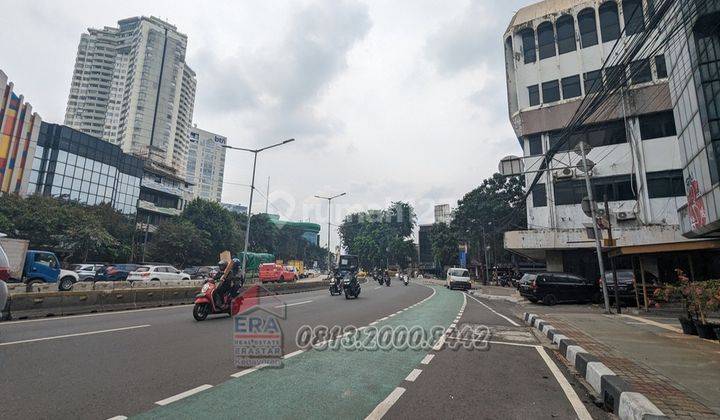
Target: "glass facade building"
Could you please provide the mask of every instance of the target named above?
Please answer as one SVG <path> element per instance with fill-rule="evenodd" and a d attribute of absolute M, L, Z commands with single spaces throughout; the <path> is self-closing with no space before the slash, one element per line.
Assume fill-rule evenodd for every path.
<path fill-rule="evenodd" d="M 90 205 L 108 203 L 121 212 L 127 214 L 135 214 L 139 197 L 141 181 L 143 177 L 143 160 L 128 154 L 123 153 L 120 147 L 92 136 L 62 125 L 43 123 L 41 125 L 28 186 L 28 194 L 39 194 L 67 199 Z"/>

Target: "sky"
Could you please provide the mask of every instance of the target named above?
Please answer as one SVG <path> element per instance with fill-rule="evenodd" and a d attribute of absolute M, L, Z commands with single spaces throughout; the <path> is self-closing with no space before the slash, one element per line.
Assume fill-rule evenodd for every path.
<path fill-rule="evenodd" d="M 45 121 L 63 123 L 79 36 L 90 27 L 116 26 L 117 20 L 137 15 L 156 16 L 168 21 L 188 36 L 187 63 L 197 72 L 197 89 L 193 120 L 200 128 L 227 136 L 230 146 L 260 147 L 294 137 L 297 141 L 259 154 L 253 210 L 264 211 L 267 195 L 270 213 L 280 214 L 283 219 L 312 221 L 322 224 L 321 244 L 326 244 L 327 204 L 313 196 L 348 193 L 333 202 L 331 222 L 336 226 L 348 212 L 387 207 L 391 201 L 406 200 L 415 206 L 419 223 L 433 223 L 433 205 L 455 202 L 495 172 L 502 156 L 522 154 L 508 119 L 502 36 L 514 12 L 533 0 L 397 0 L 215 1 L 202 4 L 195 1 L 126 1 L 37 0 L 14 3 L 0 14 L 4 37 L 0 67 Z M 252 154 L 229 150 L 226 156 L 223 202 L 247 204 L 252 173 Z M 337 240 L 336 227 L 331 228 L 333 247 Z"/>

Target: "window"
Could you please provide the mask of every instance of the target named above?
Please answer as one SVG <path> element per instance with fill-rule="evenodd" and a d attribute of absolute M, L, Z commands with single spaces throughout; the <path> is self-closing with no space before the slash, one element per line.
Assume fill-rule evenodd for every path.
<path fill-rule="evenodd" d="M 539 59 L 541 60 L 547 58 L 552 57 L 556 55 L 555 43 L 555 37 L 553 27 L 550 22 L 544 22 L 539 25 L 537 30 L 538 36 L 538 43 Z"/>
<path fill-rule="evenodd" d="M 562 89 L 563 99 L 567 99 L 581 96 L 582 92 L 581 93 L 580 78 L 578 74 L 573 76 L 566 77 L 561 80 L 562 85 Z"/>
<path fill-rule="evenodd" d="M 630 74 L 631 84 L 636 84 L 648 82 L 652 80 L 652 75 L 651 70 L 650 63 L 649 59 L 645 59 L 641 60 L 630 62 Z"/>
<path fill-rule="evenodd" d="M 655 198 L 676 197 L 685 196 L 684 180 L 683 175 L 681 170 L 669 170 L 671 171 L 666 171 L 647 173 L 648 190 L 649 198 Z"/>
<path fill-rule="evenodd" d="M 642 4 L 641 0 L 623 0 L 622 4 L 625 27 L 625 35 L 632 35 L 644 31 L 644 18 Z"/>
<path fill-rule="evenodd" d="M 602 88 L 603 85 L 602 74 L 600 70 L 595 71 L 591 71 L 584 74 L 584 81 L 585 95 L 599 92 Z"/>
<path fill-rule="evenodd" d="M 664 55 L 659 55 L 654 58 L 655 61 L 657 78 L 659 79 L 663 78 L 667 78 L 668 74 L 667 75 L 667 70 L 666 63 Z"/>
<path fill-rule="evenodd" d="M 533 30 L 528 28 L 522 31 L 521 33 L 523 49 L 524 61 L 525 64 L 531 63 L 536 61 L 536 55 L 535 36 Z"/>
<path fill-rule="evenodd" d="M 532 197 L 533 207 L 547 207 L 547 199 L 546 188 L 545 184 L 539 183 L 532 189 Z"/>
<path fill-rule="evenodd" d="M 535 135 L 527 136 L 528 143 L 529 155 L 532 156 L 543 155 L 542 140 L 540 133 Z"/>
<path fill-rule="evenodd" d="M 614 66 L 610 66 L 605 69 L 605 84 L 611 89 L 615 87 L 624 86 L 627 84 L 625 69 L 623 65 L 618 65 Z"/>
<path fill-rule="evenodd" d="M 569 205 L 581 203 L 583 197 L 587 195 L 584 181 L 574 180 L 570 180 L 566 181 L 554 182 L 554 199 L 556 205 Z"/>
<path fill-rule="evenodd" d="M 676 134 L 673 111 L 667 111 L 665 112 L 642 115 L 639 118 L 640 131 L 642 140 L 645 140 L 664 137 L 675 136 Z"/>
<path fill-rule="evenodd" d="M 540 98 L 538 85 L 531 85 L 533 86 L 528 86 L 529 104 L 531 106 L 539 105 L 540 103 Z"/>
<path fill-rule="evenodd" d="M 542 95 L 543 103 L 549 103 L 558 101 L 560 98 L 559 84 L 557 80 L 542 83 Z"/>
<path fill-rule="evenodd" d="M 580 34 L 581 46 L 583 48 L 587 48 L 596 45 L 598 42 L 597 32 L 594 9 L 590 8 L 586 8 L 578 13 L 578 25 Z"/>
<path fill-rule="evenodd" d="M 593 147 L 599 147 L 628 142 L 627 141 L 625 128 L 622 120 L 589 125 L 583 126 L 570 136 L 564 144 L 558 150 L 565 151 L 572 150 L 581 140 Z M 560 132 L 552 132 L 550 135 L 550 147 L 555 146 L 560 139 Z"/>
<path fill-rule="evenodd" d="M 600 5 L 599 10 L 599 14 L 601 33 L 602 41 L 607 42 L 618 39 L 620 35 L 620 29 L 617 5 L 614 1 L 609 1 Z"/>
<path fill-rule="evenodd" d="M 563 54 L 576 50 L 575 30 L 573 17 L 569 15 L 563 15 L 557 21 L 557 40 L 558 54 Z"/>

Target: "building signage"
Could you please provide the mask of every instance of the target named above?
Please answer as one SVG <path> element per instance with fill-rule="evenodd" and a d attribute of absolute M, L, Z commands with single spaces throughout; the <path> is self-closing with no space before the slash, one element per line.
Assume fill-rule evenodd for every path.
<path fill-rule="evenodd" d="M 692 230 L 696 230 L 706 225 L 707 221 L 707 214 L 699 192 L 699 184 L 698 182 L 691 173 L 686 181 L 688 208 L 688 213 L 690 220 Z"/>

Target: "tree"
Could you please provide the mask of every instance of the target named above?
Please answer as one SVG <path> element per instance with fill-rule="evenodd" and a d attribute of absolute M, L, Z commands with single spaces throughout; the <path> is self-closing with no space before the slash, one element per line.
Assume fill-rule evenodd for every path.
<path fill-rule="evenodd" d="M 182 267 L 196 265 L 214 264 L 207 252 L 202 251 L 212 248 L 211 237 L 209 233 L 198 228 L 191 222 L 182 218 L 176 218 L 164 222 L 160 224 L 148 249 L 149 260 L 167 262 Z"/>
<path fill-rule="evenodd" d="M 459 201 L 456 209 L 453 214 L 453 219 L 451 226 L 459 240 L 470 244 L 470 249 L 478 260 L 482 258 L 482 243 L 485 242 L 493 249 L 496 260 L 509 259 L 509 253 L 504 252 L 502 238 L 504 232 L 513 229 L 524 229 L 526 225 L 526 205 L 523 188 L 524 178 L 516 176 L 506 177 L 497 173 L 491 177 L 484 180 L 480 186 L 469 192 Z M 486 236 L 483 239 L 483 230 Z"/>
<path fill-rule="evenodd" d="M 459 242 L 456 234 L 449 224 L 442 223 L 435 223 L 432 227 L 430 238 L 433 257 L 442 267 L 452 266 L 458 262 L 458 246 Z"/>
<path fill-rule="evenodd" d="M 204 257 L 214 256 L 215 259 L 221 252 L 227 250 L 241 250 L 243 245 L 244 237 L 244 226 L 240 226 L 237 219 L 232 212 L 224 208 L 219 203 L 197 198 L 186 205 L 181 218 L 191 223 L 198 229 L 207 233 L 210 237 L 211 241 L 206 252 L 203 253 Z"/>

